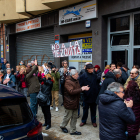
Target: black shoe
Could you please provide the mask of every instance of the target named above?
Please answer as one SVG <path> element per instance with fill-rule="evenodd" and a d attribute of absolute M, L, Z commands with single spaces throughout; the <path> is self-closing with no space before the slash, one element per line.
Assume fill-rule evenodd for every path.
<path fill-rule="evenodd" d="M 60 126 L 61 130 L 65 133 L 69 133 L 68 132 L 67 128 L 61 128 Z"/>
<path fill-rule="evenodd" d="M 47 130 L 51 128 L 51 126 L 49 125 L 47 125 L 45 130 Z"/>
<path fill-rule="evenodd" d="M 45 123 L 41 126 L 47 126 L 47 124 Z"/>
<path fill-rule="evenodd" d="M 73 133 L 69 133 L 72 135 L 82 135 L 82 133 L 81 132 L 77 132 L 77 131 Z"/>

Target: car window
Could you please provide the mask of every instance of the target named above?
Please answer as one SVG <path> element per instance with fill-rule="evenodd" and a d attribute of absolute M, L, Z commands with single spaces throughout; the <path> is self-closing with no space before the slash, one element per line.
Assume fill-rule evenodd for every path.
<path fill-rule="evenodd" d="M 10 98 L 12 99 L 0 99 L 0 130 L 2 130 L 7 129 L 12 127 L 12 128 L 17 126 L 29 123 L 32 119 L 33 117 L 30 109 L 26 100 L 26 98 L 18 98 L 14 99 Z"/>

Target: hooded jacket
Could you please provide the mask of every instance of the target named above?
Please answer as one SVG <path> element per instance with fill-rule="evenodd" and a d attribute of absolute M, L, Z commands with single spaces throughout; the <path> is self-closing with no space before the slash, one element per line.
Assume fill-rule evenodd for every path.
<path fill-rule="evenodd" d="M 99 98 L 100 99 L 99 104 L 99 110 L 100 134 L 100 140 L 126 140 L 125 132 L 126 130 L 127 123 L 131 124 L 135 123 L 136 118 L 131 108 L 127 107 L 126 106 L 123 99 L 122 99 L 113 92 L 106 90 L 103 95 L 102 93 Z"/>
<path fill-rule="evenodd" d="M 107 88 L 107 86 L 113 82 L 116 82 L 116 78 L 112 72 L 108 72 L 105 76 L 105 80 L 104 80 L 101 88 L 99 94 L 97 98 L 96 103 L 99 104 L 99 95 L 103 94 L 104 92 Z"/>

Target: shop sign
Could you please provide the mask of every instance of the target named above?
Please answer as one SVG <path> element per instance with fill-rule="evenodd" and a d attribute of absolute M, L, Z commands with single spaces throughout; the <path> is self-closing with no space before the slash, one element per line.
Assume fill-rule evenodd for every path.
<path fill-rule="evenodd" d="M 30 30 L 38 28 L 42 27 L 41 26 L 41 17 L 39 17 L 34 19 L 33 19 L 22 22 L 16 24 L 16 32 L 21 32 Z"/>
<path fill-rule="evenodd" d="M 97 18 L 97 0 L 94 0 L 87 2 L 73 7 L 65 9 L 59 11 L 59 25 L 62 25 L 71 23 L 80 21 L 94 18 Z"/>
<path fill-rule="evenodd" d="M 52 50 L 53 56 L 56 57 L 65 57 L 77 55 L 81 55 L 82 53 L 82 40 L 78 40 L 78 41 L 71 42 L 59 44 L 55 43 L 57 44 L 52 44 L 50 45 Z"/>
<path fill-rule="evenodd" d="M 92 37 L 82 37 L 84 38 L 71 39 L 67 40 L 70 42 L 77 41 L 77 40 L 81 40 L 82 39 L 83 40 L 82 47 L 82 52 L 90 52 L 91 54 L 92 50 Z"/>
<path fill-rule="evenodd" d="M 91 26 L 91 22 L 92 21 L 88 20 L 86 22 L 86 28 L 92 27 Z"/>

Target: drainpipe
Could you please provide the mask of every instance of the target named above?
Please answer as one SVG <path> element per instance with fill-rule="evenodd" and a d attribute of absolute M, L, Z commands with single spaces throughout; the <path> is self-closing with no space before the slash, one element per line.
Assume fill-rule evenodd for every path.
<path fill-rule="evenodd" d="M 26 11 L 26 0 L 24 0 L 24 8 L 25 12 L 33 17 L 34 17 L 36 16 Z"/>

